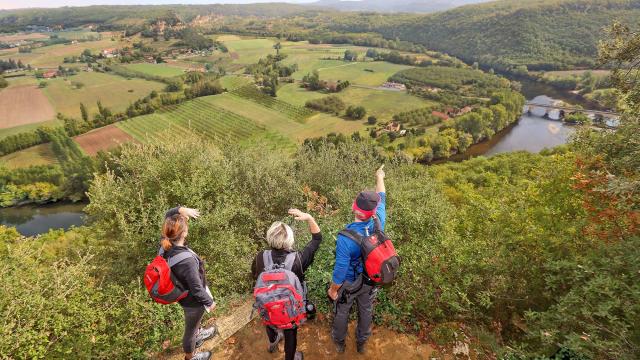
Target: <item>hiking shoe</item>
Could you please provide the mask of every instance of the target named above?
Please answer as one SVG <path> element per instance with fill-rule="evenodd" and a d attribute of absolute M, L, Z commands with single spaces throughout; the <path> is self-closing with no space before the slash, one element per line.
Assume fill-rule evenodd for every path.
<path fill-rule="evenodd" d="M 296 352 L 294 356 L 294 360 L 303 360 L 304 356 L 303 357 L 303 353 L 298 351 L 299 352 Z"/>
<path fill-rule="evenodd" d="M 213 337 L 218 334 L 218 330 L 216 325 L 213 326 L 208 328 L 201 328 L 198 333 L 196 337 L 196 348 L 198 348 L 202 346 L 206 340 L 207 340 Z"/>
<path fill-rule="evenodd" d="M 345 349 L 346 347 L 344 342 L 334 342 L 334 345 L 335 343 L 337 353 L 341 354 L 345 352 Z"/>
<path fill-rule="evenodd" d="M 357 352 L 360 354 L 365 354 L 366 350 L 365 349 L 365 342 L 357 342 Z"/>
<path fill-rule="evenodd" d="M 204 352 L 198 352 L 190 359 L 193 360 L 210 360 L 212 353 L 208 351 Z"/>
<path fill-rule="evenodd" d="M 283 332 L 281 331 L 277 331 L 277 335 L 276 340 L 272 343 L 270 342 L 268 347 L 268 351 L 269 353 L 273 353 L 277 350 L 279 342 L 283 339 Z"/>

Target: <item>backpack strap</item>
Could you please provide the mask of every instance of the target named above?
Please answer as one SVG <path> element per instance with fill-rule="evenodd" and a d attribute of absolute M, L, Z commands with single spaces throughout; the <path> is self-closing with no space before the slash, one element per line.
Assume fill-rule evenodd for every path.
<path fill-rule="evenodd" d="M 292 252 L 288 254 L 287 255 L 284 264 L 284 268 L 287 270 L 291 271 L 297 256 L 297 254 L 296 252 Z"/>
<path fill-rule="evenodd" d="M 363 238 L 363 236 L 359 233 L 353 230 L 347 229 L 342 230 L 338 233 L 350 239 L 355 242 L 359 245 L 361 245 Z"/>
<path fill-rule="evenodd" d="M 265 250 L 263 253 L 263 259 L 264 269 L 267 270 L 271 270 L 274 266 L 272 255 L 272 251 L 270 250 Z"/>
<path fill-rule="evenodd" d="M 183 261 L 191 257 L 196 258 L 195 253 L 189 249 L 189 251 L 185 251 L 178 254 L 169 258 L 168 261 L 168 265 L 170 268 Z"/>

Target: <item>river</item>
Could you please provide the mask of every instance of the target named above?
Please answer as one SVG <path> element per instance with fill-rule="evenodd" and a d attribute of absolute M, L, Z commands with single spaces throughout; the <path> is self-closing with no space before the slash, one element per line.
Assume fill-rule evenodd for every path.
<path fill-rule="evenodd" d="M 550 120 L 536 115 L 535 110 L 533 115 L 524 114 L 520 120 L 495 136 L 489 141 L 472 146 L 466 153 L 452 157 L 450 161 L 459 161 L 478 156 L 491 156 L 505 152 L 520 151 L 538 152 L 545 148 L 551 148 L 566 143 L 574 131 L 574 127 L 566 125 L 559 121 Z M 79 226 L 83 224 L 85 217 L 83 211 L 84 204 L 59 203 L 39 206 L 24 206 L 4 209 L 0 209 L 0 223 L 4 225 L 15 226 L 20 233 L 26 236 L 31 236 L 45 233 L 51 229 L 68 229 L 72 226 Z M 587 107 L 592 105 L 573 95 L 558 91 L 547 85 L 524 79 L 516 79 L 523 84 L 522 92 L 528 100 L 533 100 L 537 103 L 549 104 L 557 99 Z M 551 113 L 550 117 L 557 117 L 557 114 Z"/>
<path fill-rule="evenodd" d="M 86 204 L 82 203 L 57 203 L 37 206 L 31 205 L 0 209 L 0 224 L 8 226 L 15 226 L 18 231 L 23 235 L 28 236 L 32 236 L 48 232 L 51 229 L 63 229 L 67 230 L 73 226 L 80 226 L 84 224 L 84 214 L 83 209 Z"/>

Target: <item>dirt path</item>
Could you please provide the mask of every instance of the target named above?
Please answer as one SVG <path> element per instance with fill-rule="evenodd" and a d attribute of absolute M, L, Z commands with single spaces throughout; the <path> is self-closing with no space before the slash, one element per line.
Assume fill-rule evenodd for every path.
<path fill-rule="evenodd" d="M 217 324 L 220 334 L 207 342 L 202 346 L 201 350 L 210 350 L 223 345 L 225 341 L 242 329 L 250 320 L 252 313 L 253 300 L 248 299 L 236 307 L 229 315 L 215 319 L 209 319 L 206 325 Z M 180 360 L 184 359 L 181 347 L 177 347 L 172 350 L 164 354 L 159 354 L 156 358 L 160 360 Z"/>
<path fill-rule="evenodd" d="M 347 348 L 345 354 L 337 354 L 330 335 L 330 322 L 320 314 L 320 318 L 309 322 L 301 327 L 298 332 L 298 350 L 303 351 L 305 360 L 385 360 L 389 359 L 414 360 L 453 360 L 452 355 L 444 355 L 428 344 L 422 343 L 414 337 L 410 335 L 398 333 L 382 327 L 374 327 L 372 336 L 369 340 L 366 355 L 361 355 L 356 352 L 355 345 L 355 322 L 350 323 L 347 341 Z M 278 352 L 270 355 L 266 350 L 268 344 L 264 327 L 258 319 L 249 320 L 252 313 L 252 299 L 247 298 L 237 303 L 229 315 L 209 320 L 208 325 L 216 323 L 220 331 L 220 335 L 206 342 L 200 350 L 213 352 L 212 360 L 278 360 L 284 358 L 284 341 L 280 344 Z M 154 357 L 159 360 L 183 360 L 181 349 L 177 344 L 171 344 L 170 349 Z"/>
<path fill-rule="evenodd" d="M 428 345 L 419 343 L 416 339 L 404 334 L 399 334 L 384 328 L 374 328 L 372 336 L 368 343 L 367 354 L 361 355 L 356 352 L 354 335 L 355 323 L 351 323 L 347 344 L 347 349 L 345 353 L 340 355 L 336 353 L 330 335 L 330 328 L 328 322 L 315 320 L 303 326 L 298 333 L 298 350 L 303 351 L 305 360 L 329 360 L 334 359 L 338 360 L 357 359 L 367 360 L 390 359 L 415 360 L 430 359 L 435 350 Z M 215 351 L 212 359 L 219 360 L 231 360 L 240 359 L 244 360 L 283 359 L 284 355 L 283 343 L 280 344 L 279 352 L 270 355 L 266 350 L 267 342 L 265 330 L 258 320 L 254 320 L 239 332 L 225 341 L 223 345 Z M 452 358 L 437 356 L 443 360 Z"/>

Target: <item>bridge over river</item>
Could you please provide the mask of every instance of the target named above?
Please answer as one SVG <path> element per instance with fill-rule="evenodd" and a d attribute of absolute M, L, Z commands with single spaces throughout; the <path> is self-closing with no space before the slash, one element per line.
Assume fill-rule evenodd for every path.
<path fill-rule="evenodd" d="M 547 104 L 529 101 L 525 103 L 525 113 L 532 113 L 536 109 L 545 109 L 545 116 L 548 116 L 550 111 L 556 110 L 560 112 L 561 117 L 563 117 L 564 113 L 583 113 L 588 115 L 601 116 L 606 119 L 620 119 L 620 114 L 612 111 L 583 109 L 583 108 L 568 106 L 561 105 Z"/>

